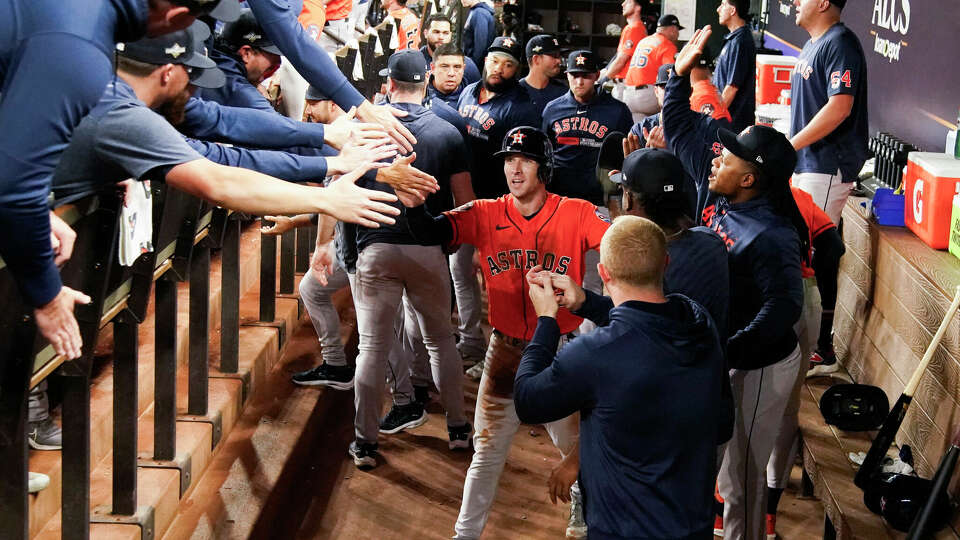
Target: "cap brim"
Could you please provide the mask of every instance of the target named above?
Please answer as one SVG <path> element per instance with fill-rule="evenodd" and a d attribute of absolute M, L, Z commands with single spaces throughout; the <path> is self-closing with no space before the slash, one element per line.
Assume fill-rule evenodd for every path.
<path fill-rule="evenodd" d="M 223 22 L 233 22 L 237 20 L 241 12 L 240 6 L 237 0 L 221 0 L 208 14 L 213 18 Z"/>
<path fill-rule="evenodd" d="M 283 54 L 277 46 L 273 44 L 257 47 L 260 49 L 269 53 L 279 55 Z"/>
<path fill-rule="evenodd" d="M 195 68 L 208 69 L 216 67 L 216 63 L 208 57 L 193 51 L 191 55 L 175 63 L 178 63 Z"/>
<path fill-rule="evenodd" d="M 203 69 L 197 68 L 192 71 L 190 80 L 190 84 L 202 88 L 214 89 L 222 87 L 225 83 L 225 74 L 217 67 Z"/>
<path fill-rule="evenodd" d="M 594 69 L 592 70 L 580 67 L 575 67 L 573 68 L 567 68 L 565 72 L 568 73 L 599 73 L 600 69 Z"/>
<path fill-rule="evenodd" d="M 740 144 L 737 138 L 737 134 L 729 130 L 722 128 L 718 128 L 718 138 L 725 149 L 739 158 L 752 163 L 748 153 Z"/>

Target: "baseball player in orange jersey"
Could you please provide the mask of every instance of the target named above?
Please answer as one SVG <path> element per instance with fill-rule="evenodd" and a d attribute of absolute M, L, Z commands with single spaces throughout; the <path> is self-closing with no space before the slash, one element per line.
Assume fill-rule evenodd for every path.
<path fill-rule="evenodd" d="M 647 30 L 641 18 L 642 10 L 639 0 L 621 0 L 622 14 L 626 19 L 627 23 L 622 29 L 616 54 L 609 62 L 605 69 L 600 72 L 600 79 L 611 79 L 615 81 L 616 85 L 612 94 L 614 98 L 623 101 L 624 80 L 629 69 L 629 65 L 637 44 L 647 36 Z"/>
<path fill-rule="evenodd" d="M 683 29 L 675 15 L 666 14 L 659 19 L 656 33 L 643 39 L 636 45 L 624 82 L 623 100 L 633 115 L 635 122 L 640 122 L 647 116 L 656 113 L 659 109 L 653 87 L 656 82 L 658 71 L 661 65 L 673 63 L 677 52 L 676 42 L 679 36 L 679 31 Z"/>
<path fill-rule="evenodd" d="M 474 439 L 475 452 L 466 477 L 462 505 L 455 529 L 457 539 L 476 539 L 481 535 L 496 493 L 498 481 L 513 437 L 520 424 L 513 403 L 513 383 L 523 350 L 537 327 L 537 317 L 527 293 L 526 272 L 536 266 L 569 276 L 579 284 L 583 280 L 585 252 L 598 247 L 609 222 L 592 203 L 548 193 L 551 147 L 546 135 L 533 127 L 521 126 L 508 131 L 496 156 L 503 159 L 510 193 L 495 199 L 476 200 L 433 219 L 421 206 L 408 209 L 407 216 L 411 231 L 422 241 L 439 241 L 448 247 L 463 244 L 473 244 L 480 254 L 489 301 L 489 321 L 493 330 L 478 391 Z M 577 418 L 571 417 L 545 425 L 554 443 L 564 455 L 574 449 L 578 435 Z M 576 329 L 583 319 L 563 311 L 557 316 L 561 333 L 568 334 Z M 575 502 L 571 514 L 572 526 L 583 528 L 582 518 Z"/>
<path fill-rule="evenodd" d="M 383 3 L 383 8 L 397 21 L 398 43 L 396 50 L 402 50 L 408 48 L 415 49 L 419 48 L 420 42 L 419 27 L 420 23 L 419 19 L 410 9 L 406 7 L 406 0 L 388 0 Z"/>

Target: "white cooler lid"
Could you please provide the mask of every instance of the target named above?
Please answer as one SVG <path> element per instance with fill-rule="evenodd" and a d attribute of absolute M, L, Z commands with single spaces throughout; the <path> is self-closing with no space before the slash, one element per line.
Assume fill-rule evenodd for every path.
<path fill-rule="evenodd" d="M 909 161 L 913 162 L 931 174 L 938 177 L 952 178 L 956 178 L 960 179 L 960 160 L 944 153 L 932 152 L 913 152 L 909 154 Z"/>
<path fill-rule="evenodd" d="M 792 56 L 780 55 L 772 55 L 758 54 L 756 57 L 756 64 L 793 66 L 797 63 L 797 58 Z"/>

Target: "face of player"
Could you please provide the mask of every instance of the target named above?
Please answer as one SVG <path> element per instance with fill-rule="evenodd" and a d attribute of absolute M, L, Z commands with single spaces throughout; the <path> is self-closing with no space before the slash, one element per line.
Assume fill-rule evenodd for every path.
<path fill-rule="evenodd" d="M 453 92 L 458 88 L 464 75 L 465 61 L 462 56 L 446 55 L 434 59 L 432 72 L 433 76 L 433 84 L 436 89 L 446 94 Z"/>
<path fill-rule="evenodd" d="M 660 27 L 663 29 L 662 34 L 666 37 L 673 42 L 677 42 L 679 38 L 679 27 L 672 25 L 665 27 Z"/>
<path fill-rule="evenodd" d="M 485 68 L 485 86 L 490 87 L 497 87 L 515 78 L 519 66 L 517 62 L 505 55 L 497 54 L 488 54 L 485 59 L 484 70 Z"/>
<path fill-rule="evenodd" d="M 429 28 L 426 30 L 425 35 L 429 51 L 435 51 L 439 45 L 443 44 L 450 43 L 452 36 L 450 23 L 443 21 L 432 21 Z"/>
<path fill-rule="evenodd" d="M 753 172 L 747 162 L 724 149 L 721 156 L 714 159 L 712 163 L 711 174 L 708 179 L 708 187 L 711 192 L 723 195 L 732 201 L 736 201 L 743 190 L 753 184 L 751 180 L 749 184 L 744 185 L 745 177 Z"/>
<path fill-rule="evenodd" d="M 595 93 L 595 84 L 599 76 L 599 72 L 585 73 L 575 72 L 577 73 L 568 73 L 567 76 L 570 89 L 577 101 L 581 103 L 585 103 L 592 99 Z"/>
<path fill-rule="evenodd" d="M 824 11 L 823 6 L 825 4 L 829 5 L 828 0 L 794 0 L 794 5 L 796 8 L 796 17 L 795 21 L 798 26 L 805 28 L 809 26 L 820 12 Z"/>
<path fill-rule="evenodd" d="M 722 0 L 717 10 L 720 25 L 724 25 L 728 24 L 731 18 L 735 12 L 735 7 L 731 3 L 726 0 Z"/>
<path fill-rule="evenodd" d="M 244 46 L 238 51 L 246 69 L 248 81 L 255 85 L 260 83 L 264 79 L 274 73 L 279 67 L 281 60 L 281 56 L 248 46 Z"/>
<path fill-rule="evenodd" d="M 331 100 L 308 100 L 305 101 L 305 106 L 303 115 L 304 121 L 311 122 L 329 124 L 343 114 L 342 109 Z"/>
<path fill-rule="evenodd" d="M 625 17 L 630 17 L 637 13 L 640 8 L 634 0 L 625 0 L 621 3 L 622 9 L 622 15 Z"/>
<path fill-rule="evenodd" d="M 551 78 L 560 74 L 562 61 L 559 55 L 552 55 L 542 54 L 533 56 L 536 68 L 546 77 Z"/>
<path fill-rule="evenodd" d="M 519 200 L 523 201 L 528 198 L 537 193 L 544 188 L 537 174 L 538 169 L 540 165 L 537 161 L 521 154 L 510 154 L 504 160 L 504 171 L 510 193 Z"/>

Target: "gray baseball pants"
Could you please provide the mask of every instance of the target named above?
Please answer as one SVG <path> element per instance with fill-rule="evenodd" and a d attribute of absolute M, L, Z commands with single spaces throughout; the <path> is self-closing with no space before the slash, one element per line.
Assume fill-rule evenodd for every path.
<path fill-rule="evenodd" d="M 485 356 L 487 344 L 481 328 L 482 299 L 480 287 L 473 264 L 475 249 L 473 245 L 461 245 L 457 252 L 449 256 L 450 270 L 454 288 L 459 319 L 459 328 L 460 342 L 458 346 L 461 355 L 481 359 Z"/>
<path fill-rule="evenodd" d="M 368 246 L 359 254 L 354 292 L 360 341 L 355 380 L 355 435 L 359 442 L 376 443 L 382 406 L 381 402 L 388 363 L 387 357 L 396 338 L 396 317 L 405 291 L 414 310 L 423 336 L 423 343 L 429 355 L 434 380 L 439 381 L 440 400 L 446 412 L 448 426 L 463 426 L 465 422 L 461 364 L 456 348 L 449 317 L 450 297 L 450 278 L 445 259 L 440 246 L 400 245 L 377 243 Z"/>

